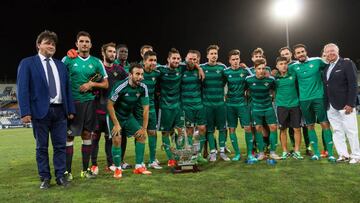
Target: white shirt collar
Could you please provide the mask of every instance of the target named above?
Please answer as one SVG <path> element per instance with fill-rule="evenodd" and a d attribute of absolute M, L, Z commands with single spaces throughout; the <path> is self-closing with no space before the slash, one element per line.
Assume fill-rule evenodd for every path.
<path fill-rule="evenodd" d="M 45 61 L 46 57 L 40 53 L 38 53 L 39 57 L 40 57 L 41 61 Z M 51 62 L 53 60 L 51 56 L 50 58 L 49 58 Z"/>
<path fill-rule="evenodd" d="M 331 62 L 330 64 L 336 64 L 338 61 L 340 57 L 339 56 L 335 62 Z"/>

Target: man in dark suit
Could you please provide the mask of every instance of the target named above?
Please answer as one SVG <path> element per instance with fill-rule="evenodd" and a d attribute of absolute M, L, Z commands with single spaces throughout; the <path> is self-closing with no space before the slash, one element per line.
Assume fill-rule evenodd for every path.
<path fill-rule="evenodd" d="M 67 118 L 72 119 L 75 113 L 75 109 L 72 98 L 71 89 L 66 67 L 61 61 L 52 58 L 56 50 L 57 37 L 56 33 L 46 30 L 38 35 L 36 42 L 36 47 L 38 51 L 37 55 L 25 58 L 20 63 L 18 68 L 17 83 L 17 93 L 21 116 L 24 123 L 28 123 L 32 122 L 33 130 L 36 141 L 36 156 L 38 171 L 41 181 L 40 189 L 49 189 L 51 176 L 50 172 L 48 152 L 49 132 L 50 132 L 54 153 L 53 158 L 56 180 L 57 184 L 65 187 L 69 184 L 64 177 L 66 162 L 66 155 L 65 153 L 67 129 Z"/>
<path fill-rule="evenodd" d="M 339 156 L 338 162 L 348 161 L 351 157 L 350 164 L 360 163 L 360 152 L 358 135 L 358 131 L 356 110 L 357 82 L 356 65 L 350 60 L 345 60 L 339 56 L 339 49 L 337 45 L 332 43 L 325 45 L 324 50 L 328 64 L 324 71 L 324 77 L 327 106 L 327 115 L 334 132 L 333 137 L 334 144 Z M 346 142 L 346 138 L 348 139 L 352 153 L 349 155 Z"/>

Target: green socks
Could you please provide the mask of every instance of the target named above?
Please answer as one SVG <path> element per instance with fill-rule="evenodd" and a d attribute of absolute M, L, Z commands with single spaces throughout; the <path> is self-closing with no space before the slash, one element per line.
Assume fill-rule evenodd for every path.
<path fill-rule="evenodd" d="M 308 132 L 311 145 L 312 144 L 314 150 L 315 156 L 316 154 L 319 158 L 320 156 L 320 152 L 318 146 L 318 139 L 316 133 L 314 129 L 312 130 L 309 129 Z"/>
<path fill-rule="evenodd" d="M 156 135 L 154 136 L 148 136 L 148 142 L 150 159 L 149 162 L 152 163 L 155 161 L 156 147 L 157 141 L 157 137 Z"/>
<path fill-rule="evenodd" d="M 111 151 L 113 159 L 113 161 L 116 167 L 120 167 L 121 159 L 121 147 L 112 146 L 112 150 Z"/>
<path fill-rule="evenodd" d="M 140 164 L 140 165 L 142 164 L 144 160 L 145 144 L 146 143 L 140 143 L 142 142 L 135 141 L 135 154 L 136 164 Z"/>
<path fill-rule="evenodd" d="M 247 154 L 248 156 L 252 154 L 253 146 L 253 136 L 251 132 L 245 132 L 245 138 L 247 149 Z"/>
<path fill-rule="evenodd" d="M 277 132 L 276 130 L 274 131 L 270 131 L 270 136 L 269 134 L 270 138 L 270 151 L 276 151 L 277 139 Z"/>
<path fill-rule="evenodd" d="M 207 132 L 208 139 L 210 151 L 213 150 L 215 150 L 215 143 L 214 136 L 213 132 Z"/>
<path fill-rule="evenodd" d="M 328 153 L 329 156 L 333 156 L 333 148 L 332 133 L 330 129 L 324 129 L 323 131 L 325 144 L 327 149 Z"/>
<path fill-rule="evenodd" d="M 167 158 L 168 160 L 172 159 L 172 154 L 170 150 L 170 141 L 169 136 L 162 136 L 162 142 L 164 147 L 165 153 L 166 151 Z"/>
<path fill-rule="evenodd" d="M 230 137 L 233 148 L 234 148 L 235 154 L 236 155 L 240 154 L 240 149 L 239 149 L 237 137 L 235 133 L 230 133 Z"/>
<path fill-rule="evenodd" d="M 256 131 L 256 139 L 257 147 L 259 151 L 260 152 L 264 152 L 264 144 L 262 132 L 260 132 Z"/>
<path fill-rule="evenodd" d="M 222 130 L 223 131 L 219 131 L 219 146 L 220 148 L 225 147 L 226 137 L 226 131 Z"/>

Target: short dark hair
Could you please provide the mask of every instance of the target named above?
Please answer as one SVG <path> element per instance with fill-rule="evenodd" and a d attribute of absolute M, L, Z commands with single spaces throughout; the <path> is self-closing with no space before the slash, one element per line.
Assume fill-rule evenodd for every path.
<path fill-rule="evenodd" d="M 255 59 L 254 66 L 255 68 L 259 66 L 259 65 L 266 64 L 266 60 L 264 59 L 257 59 L 256 61 Z"/>
<path fill-rule="evenodd" d="M 79 31 L 76 37 L 76 40 L 78 40 L 81 36 L 85 36 L 90 38 L 91 40 L 91 36 L 88 32 L 84 31 L 80 31 L 80 33 Z"/>
<path fill-rule="evenodd" d="M 240 57 L 240 50 L 236 49 L 234 49 L 230 51 L 229 50 L 228 57 L 229 58 L 233 55 L 239 55 Z"/>
<path fill-rule="evenodd" d="M 214 45 L 209 45 L 207 49 L 207 54 L 208 54 L 210 50 L 214 49 L 218 51 L 220 49 L 218 45 L 216 45 L 212 44 Z"/>
<path fill-rule="evenodd" d="M 133 74 L 132 73 L 133 69 L 136 68 L 143 69 L 143 66 L 141 64 L 137 63 L 130 63 L 129 73 Z"/>
<path fill-rule="evenodd" d="M 146 53 L 142 53 L 144 49 L 147 49 L 145 48 L 149 49 L 153 49 L 154 48 L 150 45 L 147 44 L 143 45 L 140 49 L 140 54 L 144 54 Z"/>
<path fill-rule="evenodd" d="M 276 58 L 276 63 L 280 62 L 281 61 L 289 62 L 287 61 L 289 60 L 285 57 L 280 56 Z"/>
<path fill-rule="evenodd" d="M 116 47 L 117 52 L 120 48 L 124 48 L 128 49 L 127 45 L 125 44 L 118 44 Z"/>
<path fill-rule="evenodd" d="M 148 50 L 150 51 L 147 51 L 144 55 L 144 60 L 146 60 L 151 56 L 157 56 L 156 52 L 152 51 Z"/>
<path fill-rule="evenodd" d="M 279 52 L 280 55 L 282 51 L 285 50 L 290 50 L 288 51 L 292 52 L 290 48 L 288 47 L 284 47 L 280 48 L 278 52 Z"/>
<path fill-rule="evenodd" d="M 115 49 L 116 45 L 114 42 L 111 42 L 103 45 L 102 45 L 101 49 L 102 53 L 105 53 L 107 48 L 110 47 L 114 47 Z"/>
<path fill-rule="evenodd" d="M 293 46 L 293 51 L 296 52 L 294 51 L 298 48 L 304 48 L 306 50 L 307 49 L 305 45 L 303 44 L 297 44 Z"/>
<path fill-rule="evenodd" d="M 172 54 L 180 54 L 178 50 L 175 48 L 171 48 L 169 52 L 168 53 L 168 58 L 171 57 Z"/>
<path fill-rule="evenodd" d="M 254 49 L 251 55 L 252 57 L 257 54 L 260 54 L 264 56 L 264 52 L 263 49 L 258 47 L 257 49 L 256 47 L 255 51 Z"/>
<path fill-rule="evenodd" d="M 58 42 L 58 38 L 56 33 L 48 30 L 44 30 L 44 31 L 40 33 L 37 37 L 36 42 L 36 48 L 38 49 L 37 45 L 41 43 L 44 40 L 46 40 L 54 42 L 56 44 Z"/>

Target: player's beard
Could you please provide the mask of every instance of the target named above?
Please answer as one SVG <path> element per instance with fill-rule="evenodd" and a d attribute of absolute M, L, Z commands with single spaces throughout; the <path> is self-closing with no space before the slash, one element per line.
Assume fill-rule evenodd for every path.
<path fill-rule="evenodd" d="M 110 64 L 114 63 L 115 59 L 107 58 L 105 58 L 105 61 Z"/>

